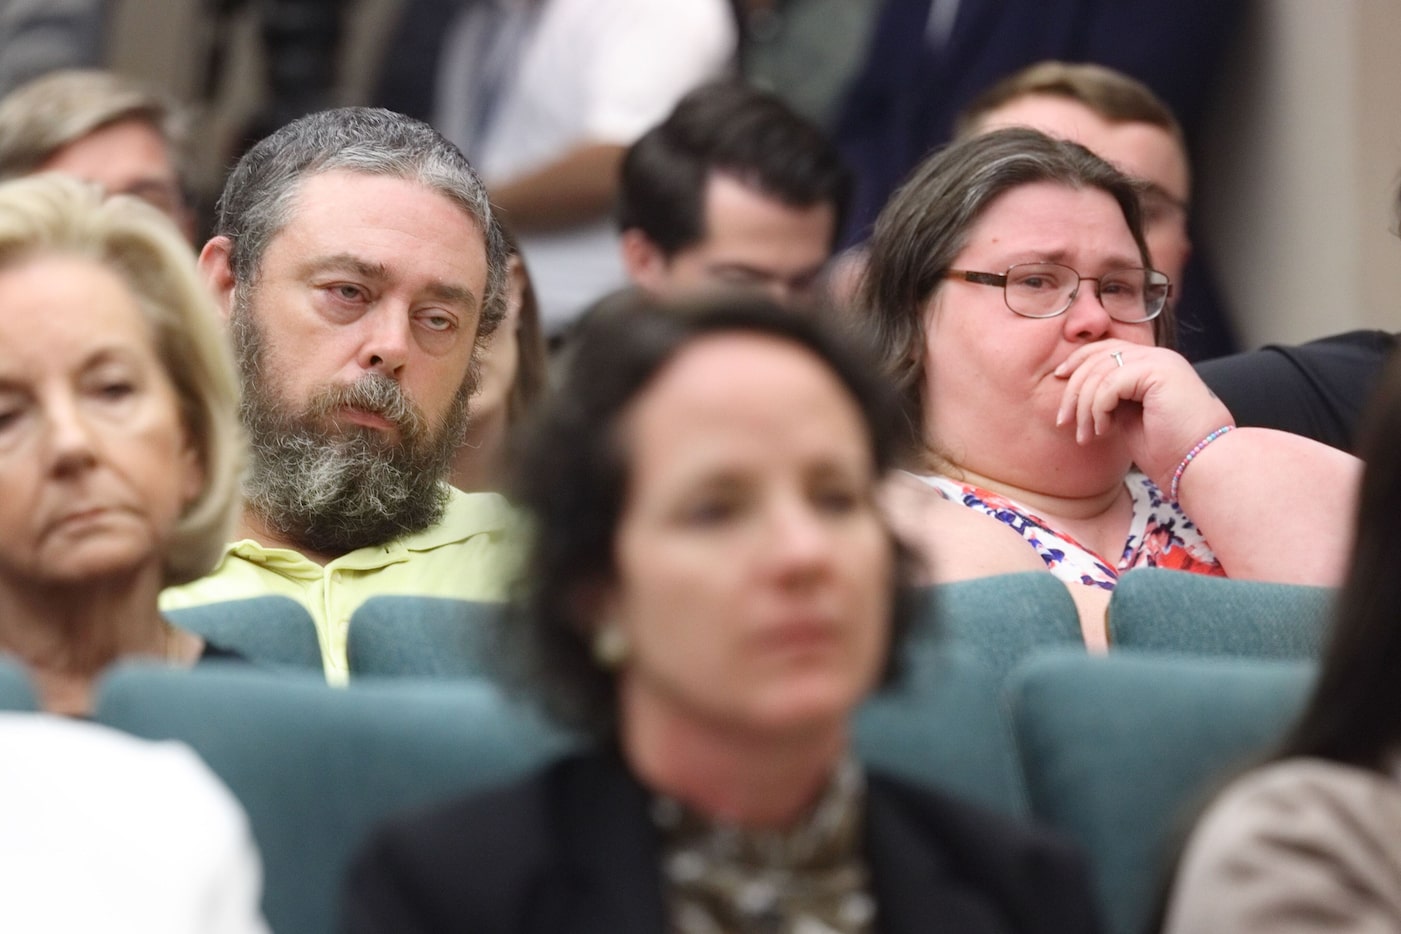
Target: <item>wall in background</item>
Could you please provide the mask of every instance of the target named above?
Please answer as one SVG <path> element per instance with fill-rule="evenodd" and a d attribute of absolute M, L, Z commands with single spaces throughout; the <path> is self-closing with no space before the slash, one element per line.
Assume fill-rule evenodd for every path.
<path fill-rule="evenodd" d="M 1401 330 L 1401 242 L 1395 238 L 1395 192 L 1401 169 L 1401 6 L 1392 0 L 1253 0 L 1248 25 L 1223 81 L 1224 94 L 1200 144 L 1200 221 L 1221 283 L 1236 314 L 1243 344 L 1250 346 L 1272 341 L 1299 341 L 1351 328 L 1372 327 Z"/>

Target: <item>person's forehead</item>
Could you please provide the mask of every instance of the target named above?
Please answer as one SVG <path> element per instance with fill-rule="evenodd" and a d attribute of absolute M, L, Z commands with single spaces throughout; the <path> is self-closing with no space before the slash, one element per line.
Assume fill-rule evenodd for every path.
<path fill-rule="evenodd" d="M 728 172 L 712 172 L 707 175 L 702 199 L 704 228 L 702 242 L 711 246 L 728 241 L 740 243 L 756 235 L 770 235 L 777 230 L 785 230 L 791 237 L 797 229 L 810 233 L 824 253 L 829 252 L 836 219 L 835 205 L 827 200 L 800 206 L 791 205 Z"/>
<path fill-rule="evenodd" d="M 1135 265 L 1142 257 L 1117 201 L 1103 189 L 1067 185 L 1057 182 L 1040 181 L 1019 185 L 999 194 L 984 209 L 970 228 L 958 262 L 995 257 L 1004 262 L 1052 261 L 1073 265 L 1091 258 L 1117 265 Z"/>
<path fill-rule="evenodd" d="M 482 262 L 486 261 L 486 237 L 481 223 L 463 204 L 437 188 L 413 178 L 341 169 L 333 169 L 311 174 L 298 181 L 286 195 L 287 207 L 281 225 L 272 233 L 271 241 L 291 239 L 304 240 L 311 234 L 322 244 L 357 238 L 376 231 L 401 230 L 419 239 L 425 248 L 448 245 L 465 257 L 475 254 Z"/>
<path fill-rule="evenodd" d="M 130 284 L 112 268 L 93 258 L 61 251 L 42 251 L 0 270 L 0 291 L 9 299 L 8 309 L 15 313 L 0 321 L 0 330 L 10 329 L 15 348 L 23 349 L 37 324 L 49 332 L 65 334 L 63 350 L 71 359 L 91 356 L 94 348 L 129 346 L 154 351 L 154 328 Z M 61 314 L 53 314 L 55 308 L 63 309 Z"/>
<path fill-rule="evenodd" d="M 174 154 L 171 146 L 158 127 L 148 120 L 140 117 L 130 117 L 102 125 L 55 150 L 40 165 L 40 170 L 64 172 L 91 181 L 110 186 L 113 178 L 130 176 L 172 178 L 176 175 Z"/>
<path fill-rule="evenodd" d="M 861 451 L 865 440 L 865 422 L 858 405 L 829 365 L 803 345 L 772 335 L 739 331 L 721 331 L 694 338 L 667 362 L 648 385 L 634 398 L 625 415 L 634 433 L 635 454 L 644 448 L 669 459 L 681 442 L 707 447 L 700 437 L 704 429 L 728 436 L 745 435 L 755 424 L 769 423 L 773 412 L 800 399 L 804 403 L 795 407 L 809 413 L 834 408 L 856 428 L 850 434 Z M 758 442 L 767 445 L 766 434 Z"/>
<path fill-rule="evenodd" d="M 1016 98 L 986 113 L 978 123 L 978 132 L 1017 126 L 1031 127 L 1054 137 L 1080 143 L 1127 174 L 1157 186 L 1178 200 L 1187 201 L 1190 189 L 1190 177 L 1186 155 L 1177 139 L 1167 130 L 1154 124 L 1138 121 L 1110 122 L 1084 104 L 1066 97 L 1042 94 L 1033 94 Z"/>
<path fill-rule="evenodd" d="M 285 195 L 289 204 L 288 219 L 309 208 L 333 214 L 341 209 L 359 209 L 363 201 L 376 202 L 381 209 L 395 208 L 403 199 L 409 198 L 435 203 L 441 208 L 449 208 L 467 224 L 480 229 L 480 222 L 465 205 L 441 189 L 415 177 L 337 167 L 308 173 L 295 181 Z M 391 194 L 398 195 L 398 200 L 386 197 Z"/>

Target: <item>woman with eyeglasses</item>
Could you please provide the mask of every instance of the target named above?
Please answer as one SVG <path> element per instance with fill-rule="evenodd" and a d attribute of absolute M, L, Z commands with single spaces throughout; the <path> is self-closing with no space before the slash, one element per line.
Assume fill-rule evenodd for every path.
<path fill-rule="evenodd" d="M 1150 266 L 1136 184 L 1085 148 L 1026 129 L 1006 129 L 957 142 L 925 161 L 892 200 L 877 222 L 859 303 L 862 321 L 907 404 L 910 471 L 890 498 L 898 523 L 925 546 L 932 577 L 945 580 L 1046 568 L 1070 586 L 1090 648 L 1106 646 L 1105 607 L 1121 572 L 1149 565 L 1212 575 L 1331 585 L 1341 580 L 1360 468 L 1356 459 L 1301 437 L 1263 429 L 1236 429 L 1230 413 L 1172 348 L 1171 282 Z"/>

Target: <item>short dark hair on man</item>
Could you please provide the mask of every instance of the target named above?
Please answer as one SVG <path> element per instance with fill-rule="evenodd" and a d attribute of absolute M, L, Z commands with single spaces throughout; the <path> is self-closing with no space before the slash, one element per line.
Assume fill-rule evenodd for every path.
<path fill-rule="evenodd" d="M 894 397 L 863 355 L 811 316 L 795 315 L 765 296 L 717 295 L 671 303 L 635 292 L 602 305 L 582 323 L 566 360 L 561 382 L 539 410 L 522 439 L 514 499 L 532 515 L 534 537 L 520 595 L 501 634 L 504 673 L 557 721 L 604 739 L 612 733 L 616 719 L 616 674 L 599 666 L 592 654 L 591 598 L 616 579 L 615 541 L 629 486 L 628 413 L 665 366 L 695 341 L 718 334 L 749 334 L 778 339 L 811 353 L 845 389 L 862 414 L 875 470 L 882 474 L 895 464 L 898 433 Z M 895 677 L 895 664 L 911 611 L 910 556 L 897 540 L 890 652 L 886 680 Z"/>
<path fill-rule="evenodd" d="M 706 84 L 685 95 L 665 121 L 648 131 L 631 146 L 623 159 L 617 217 L 620 230 L 639 229 L 668 257 L 704 238 L 704 198 L 708 176 L 721 172 L 784 204 L 801 208 L 831 202 L 836 213 L 833 242 L 844 221 L 853 185 L 851 174 L 835 147 L 820 128 L 792 110 L 779 97 L 733 80 Z"/>

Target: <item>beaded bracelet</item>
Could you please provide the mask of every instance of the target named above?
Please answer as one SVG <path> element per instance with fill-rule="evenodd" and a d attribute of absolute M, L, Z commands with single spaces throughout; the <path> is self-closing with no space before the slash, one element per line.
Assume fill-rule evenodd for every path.
<path fill-rule="evenodd" d="M 1177 502 L 1181 480 L 1189 464 L 1206 448 L 1213 442 L 1234 428 L 1230 425 L 1225 425 L 1211 432 L 1190 449 L 1176 468 L 1171 479 L 1169 494 L 1170 500 L 1175 503 Z"/>

